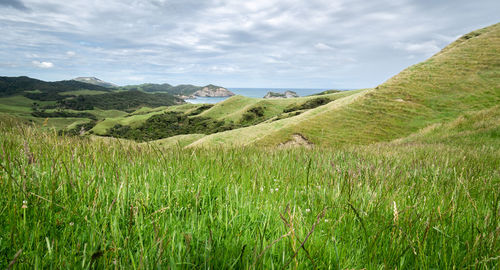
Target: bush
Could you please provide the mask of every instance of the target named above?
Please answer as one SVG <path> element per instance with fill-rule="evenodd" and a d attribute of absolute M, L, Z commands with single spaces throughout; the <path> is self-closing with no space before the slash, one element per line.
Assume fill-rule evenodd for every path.
<path fill-rule="evenodd" d="M 312 109 L 326 104 L 332 101 L 330 99 L 325 97 L 320 97 L 322 98 L 311 99 L 300 105 L 293 105 L 286 108 L 285 109 L 284 111 L 285 113 L 294 111 L 308 109 Z"/>
<path fill-rule="evenodd" d="M 183 113 L 175 112 L 167 112 L 163 114 L 153 116 L 140 126 L 136 128 L 133 128 L 129 126 L 116 125 L 109 130 L 106 135 L 114 137 L 131 139 L 139 141 L 144 141 L 155 140 L 183 134 L 210 134 L 233 129 L 239 127 L 233 124 L 232 122 L 228 123 L 209 118 L 201 117 L 189 117 Z"/>

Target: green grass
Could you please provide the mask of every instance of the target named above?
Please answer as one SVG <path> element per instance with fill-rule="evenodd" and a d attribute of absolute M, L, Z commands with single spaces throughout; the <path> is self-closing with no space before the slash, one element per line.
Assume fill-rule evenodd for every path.
<path fill-rule="evenodd" d="M 97 124 L 92 130 L 95 133 L 99 135 L 103 135 L 107 133 L 108 130 L 118 124 L 123 125 L 127 125 L 133 127 L 138 127 L 152 116 L 165 113 L 170 111 L 179 112 L 183 112 L 187 113 L 203 105 L 204 104 L 184 104 L 172 106 L 153 108 L 143 107 L 130 114 L 123 113 L 115 116 L 109 116 L 104 119 Z M 108 110 L 104 110 L 104 112 L 108 112 Z"/>
<path fill-rule="evenodd" d="M 495 106 L 495 107 L 471 113 L 466 113 L 453 121 L 444 124 L 440 123 L 429 126 L 419 132 L 407 137 L 394 141 L 396 143 L 413 143 L 417 142 L 432 143 L 453 143 L 458 146 L 469 145 L 483 145 L 498 148 L 500 148 L 500 106 Z"/>
<path fill-rule="evenodd" d="M 469 144 L 462 146 L 442 143 L 385 144 L 331 149 L 325 148 L 277 150 L 248 148 L 183 150 L 179 148 L 160 148 L 156 145 L 97 138 L 62 137 L 4 118 L 0 122 L 0 189 L 1 210 L 0 215 L 0 268 L 6 268 L 19 252 L 13 266 L 20 268 L 209 268 L 247 268 L 270 269 L 276 268 L 395 269 L 433 268 L 438 269 L 466 268 L 495 269 L 499 264 L 500 243 L 498 234 L 500 202 L 500 152 L 498 147 Z"/>
<path fill-rule="evenodd" d="M 30 115 L 32 110 L 31 108 L 33 103 L 36 102 L 41 105 L 45 105 L 54 104 L 54 102 L 50 101 L 38 101 L 32 100 L 23 96 L 11 96 L 9 97 L 4 97 L 0 98 L 0 112 L 13 114 L 24 115 Z"/>
<path fill-rule="evenodd" d="M 283 113 L 283 112 L 287 107 L 300 105 L 310 100 L 318 98 L 318 96 L 313 96 L 284 99 L 274 99 L 252 98 L 241 96 L 234 96 L 226 100 L 218 103 L 216 105 L 200 114 L 201 117 L 207 117 L 219 120 L 223 120 L 227 122 L 232 121 L 236 123 L 241 122 L 244 114 L 249 110 L 253 108 L 260 107 L 264 110 L 264 118 L 268 119 Z M 321 97 L 328 98 L 333 101 L 356 93 L 358 91 L 342 91 L 344 92 L 324 95 Z"/>
<path fill-rule="evenodd" d="M 89 90 L 78 90 L 74 91 L 68 91 L 59 93 L 59 95 L 65 96 L 76 95 L 74 96 L 83 95 L 96 95 L 110 93 L 107 91 Z"/>
<path fill-rule="evenodd" d="M 143 143 L 140 145 L 153 145 L 153 147 L 166 148 L 182 148 L 192 143 L 193 142 L 202 138 L 206 135 L 202 134 L 187 134 L 185 135 L 178 135 L 170 137 L 163 139 L 157 140 L 150 142 Z"/>
<path fill-rule="evenodd" d="M 317 117 L 319 118 L 329 112 L 342 109 L 363 96 L 373 90 L 367 89 L 360 90 L 350 91 L 349 95 L 338 99 L 325 105 L 310 110 L 297 116 L 291 117 L 276 121 L 267 121 L 261 124 L 243 128 L 212 134 L 192 143 L 187 147 L 204 147 L 237 146 L 243 146 L 256 145 L 259 140 L 286 128 L 295 126 L 298 124 L 306 123 L 310 119 Z M 328 126 L 323 124 L 323 128 L 325 128 L 327 132 L 329 131 Z M 320 135 L 324 138 L 324 133 Z"/>

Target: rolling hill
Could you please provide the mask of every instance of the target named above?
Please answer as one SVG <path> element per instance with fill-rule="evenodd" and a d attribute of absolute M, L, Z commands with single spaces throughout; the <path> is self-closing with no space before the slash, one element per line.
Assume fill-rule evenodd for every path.
<path fill-rule="evenodd" d="M 21 119 L 41 124 L 61 130 L 75 129 L 78 125 L 89 124 L 85 129 L 90 129 L 94 124 L 107 118 L 117 117 L 144 107 L 159 107 L 170 106 L 184 103 L 184 101 L 167 93 L 147 93 L 140 91 L 119 91 L 92 84 L 72 80 L 66 81 L 48 82 L 23 76 L 21 77 L 0 77 L 0 113 L 10 114 Z"/>
<path fill-rule="evenodd" d="M 453 121 L 465 113 L 488 109 L 500 103 L 500 23 L 470 33 L 463 36 L 429 59 L 406 69 L 386 82 L 373 89 L 368 89 L 308 111 L 300 115 L 282 120 L 211 135 L 194 142 L 189 146 L 243 145 L 275 146 L 293 140 L 294 134 L 299 134 L 313 144 L 325 146 L 336 146 L 350 144 L 367 144 L 383 141 L 388 141 L 407 136 L 433 124 Z"/>
<path fill-rule="evenodd" d="M 18 77 L 0 77 L 0 97 L 18 95 L 22 95 L 39 100 L 56 100 L 60 98 L 58 93 L 83 90 L 107 92 L 110 90 L 101 86 L 100 86 L 73 80 L 60 81 L 52 82 L 48 82 L 24 76 Z"/>

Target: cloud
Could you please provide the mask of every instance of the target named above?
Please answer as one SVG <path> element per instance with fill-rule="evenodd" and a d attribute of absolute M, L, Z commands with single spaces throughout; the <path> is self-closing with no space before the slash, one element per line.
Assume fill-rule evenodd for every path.
<path fill-rule="evenodd" d="M 330 50 L 334 49 L 332 47 L 321 42 L 317 43 L 313 46 L 317 49 L 322 50 Z"/>
<path fill-rule="evenodd" d="M 43 68 L 45 69 L 54 67 L 54 64 L 50 62 L 44 62 L 36 61 L 32 61 L 32 64 L 37 67 L 39 68 Z"/>
<path fill-rule="evenodd" d="M 10 7 L 15 9 L 22 10 L 24 11 L 29 10 L 20 0 L 1 0 L 0 2 L 0 6 Z"/>
<path fill-rule="evenodd" d="M 408 66 L 423 60 L 445 46 L 455 37 L 498 21 L 497 11 L 500 7 L 499 1 L 485 0 L 478 6 L 464 0 L 446 1 L 387 0 L 364 1 L 360 0 L 249 0 L 244 2 L 237 0 L 158 0 L 128 1 L 114 0 L 89 2 L 84 0 L 63 1 L 55 0 L 0 0 L 0 63 L 15 63 L 15 68 L 0 67 L 0 74 L 41 76 L 41 79 L 57 80 L 92 74 L 124 84 L 147 80 L 151 82 L 188 83 L 204 85 L 211 83 L 227 86 L 270 87 L 304 87 L 343 88 L 372 87 Z M 29 7 L 30 12 L 13 12 L 12 7 Z M 49 72 L 40 69 L 32 70 L 33 65 L 45 69 L 54 67 L 53 61 L 58 65 Z M 51 62 L 33 62 L 31 66 L 25 63 L 48 58 Z"/>
<path fill-rule="evenodd" d="M 410 53 L 416 53 L 425 54 L 425 55 L 437 53 L 441 48 L 435 40 L 430 40 L 432 41 L 426 41 L 418 43 L 406 43 L 400 42 L 396 43 L 394 47 L 398 49 L 402 49 Z"/>

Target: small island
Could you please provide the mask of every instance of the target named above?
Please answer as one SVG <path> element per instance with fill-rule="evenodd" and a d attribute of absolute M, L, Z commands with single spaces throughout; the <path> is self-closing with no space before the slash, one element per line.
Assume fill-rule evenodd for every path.
<path fill-rule="evenodd" d="M 194 99 L 198 97 L 227 97 L 234 96 L 235 94 L 227 89 L 223 87 L 213 85 L 209 85 L 205 86 L 201 89 L 197 91 L 190 95 L 186 95 L 180 96 L 179 97 L 183 99 Z"/>
<path fill-rule="evenodd" d="M 281 93 L 269 91 L 263 98 L 269 99 L 272 98 L 294 98 L 299 97 L 296 92 L 292 91 L 286 91 L 283 93 Z"/>

